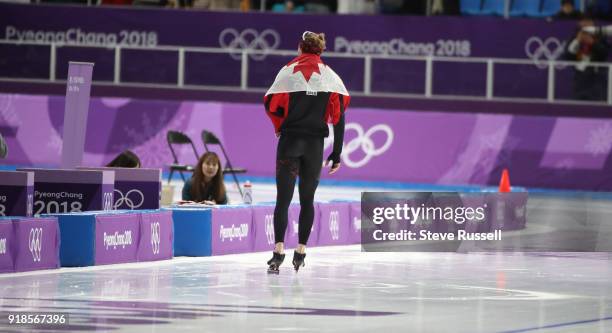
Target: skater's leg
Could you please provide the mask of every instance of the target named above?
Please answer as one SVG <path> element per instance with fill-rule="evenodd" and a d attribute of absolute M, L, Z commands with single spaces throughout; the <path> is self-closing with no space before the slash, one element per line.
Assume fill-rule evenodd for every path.
<path fill-rule="evenodd" d="M 282 254 L 283 248 L 284 238 L 288 222 L 288 212 L 291 201 L 293 197 L 296 179 L 299 173 L 299 157 L 302 153 L 303 149 L 303 144 L 295 138 L 284 135 L 280 137 L 277 148 L 276 161 L 276 181 L 277 195 L 274 215 L 275 251 Z"/>
<path fill-rule="evenodd" d="M 297 175 L 299 171 L 299 163 L 297 158 L 282 158 L 277 160 L 276 175 L 277 199 L 274 214 L 274 226 L 276 249 L 282 249 L 282 245 L 278 243 L 284 243 L 284 238 L 288 222 L 288 211 L 293 195 Z"/>
<path fill-rule="evenodd" d="M 313 138 L 309 144 L 310 149 L 300 158 L 300 174 L 299 187 L 300 203 L 299 228 L 298 232 L 299 242 L 298 249 L 299 253 L 304 253 L 307 242 L 312 228 L 314 217 L 314 200 L 315 192 L 318 186 L 323 159 L 323 138 Z"/>
<path fill-rule="evenodd" d="M 275 245 L 275 247 L 274 252 L 281 253 L 281 254 L 284 253 L 284 242 L 277 242 Z"/>
<path fill-rule="evenodd" d="M 322 164 L 322 157 L 318 164 L 318 168 L 313 164 L 301 164 L 301 169 L 299 186 L 300 202 L 299 228 L 298 232 L 299 242 L 293 257 L 292 263 L 297 273 L 300 267 L 304 266 L 305 250 L 313 224 L 315 211 L 314 208 L 314 195 L 319 182 L 319 178 Z"/>
<path fill-rule="evenodd" d="M 280 265 L 284 262 L 285 254 L 282 254 L 275 251 L 272 257 L 267 263 L 269 265 L 268 269 L 268 273 L 274 274 L 278 274 Z"/>
<path fill-rule="evenodd" d="M 296 272 L 300 269 L 298 268 L 305 266 L 305 258 L 306 254 L 304 253 L 298 253 L 296 249 L 294 252 L 292 263 Z"/>
<path fill-rule="evenodd" d="M 276 175 L 277 193 L 277 199 L 274 214 L 275 247 L 272 258 L 268 262 L 268 273 L 275 274 L 279 274 L 279 268 L 283 261 L 285 256 L 284 251 L 284 238 L 288 222 L 288 211 L 293 195 L 297 175 L 299 168 L 299 163 L 297 158 L 279 158 L 277 161 Z"/>
<path fill-rule="evenodd" d="M 300 152 L 296 150 L 296 140 L 290 138 L 285 136 L 281 136 L 277 149 L 276 168 L 276 177 L 277 197 L 274 215 L 275 248 L 272 259 L 268 260 L 268 273 L 279 274 L 279 268 L 283 261 L 285 256 L 284 251 L 284 238 L 288 222 L 288 210 L 292 199 L 296 181 L 299 171 L 299 156 Z"/>
<path fill-rule="evenodd" d="M 277 160 L 277 170 L 276 174 L 277 192 L 277 200 L 274 215 L 275 248 L 272 259 L 268 260 L 268 273 L 275 274 L 279 274 L 279 268 L 283 261 L 285 256 L 284 251 L 284 238 L 288 222 L 288 211 L 292 198 L 299 166 L 297 158 L 282 158 Z"/>

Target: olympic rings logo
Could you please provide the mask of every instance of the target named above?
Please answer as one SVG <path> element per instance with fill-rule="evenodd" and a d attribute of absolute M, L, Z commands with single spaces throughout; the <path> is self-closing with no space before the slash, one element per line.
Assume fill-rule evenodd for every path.
<path fill-rule="evenodd" d="M 359 168 L 365 166 L 373 158 L 381 155 L 389 149 L 394 139 L 394 133 L 390 126 L 386 124 L 378 124 L 365 131 L 361 125 L 357 123 L 348 123 L 345 127 L 345 133 L 351 130 L 356 132 L 357 135 L 351 140 L 343 146 L 343 151 L 341 158 L 345 165 L 352 168 Z M 384 143 L 378 148 L 374 142 L 373 135 L 378 132 L 382 132 L 385 137 Z M 357 150 L 359 150 L 365 154 L 360 160 L 354 160 L 349 156 Z M 333 141 L 331 137 L 325 140 L 325 149 L 329 148 L 332 144 Z"/>
<path fill-rule="evenodd" d="M 31 228 L 29 236 L 29 249 L 32 254 L 33 260 L 35 262 L 41 262 L 42 242 L 42 235 L 43 231 L 42 228 Z"/>
<path fill-rule="evenodd" d="M 160 253 L 161 235 L 161 229 L 160 224 L 159 222 L 155 222 L 150 224 L 151 234 L 151 239 L 152 253 L 156 255 Z"/>
<path fill-rule="evenodd" d="M 357 232 L 361 230 L 361 219 L 356 217 L 354 217 L 353 220 L 353 226 L 355 231 Z"/>
<path fill-rule="evenodd" d="M 270 245 L 274 244 L 274 232 L 273 215 L 269 214 L 268 214 L 266 215 L 265 216 L 265 232 L 268 245 Z"/>
<path fill-rule="evenodd" d="M 331 211 L 329 217 L 329 228 L 332 238 L 332 240 L 338 240 L 340 235 L 339 236 L 340 231 L 339 220 L 339 212 L 337 211 Z"/>
<path fill-rule="evenodd" d="M 112 210 L 113 208 L 113 193 L 111 192 L 107 192 L 103 193 L 103 207 L 102 209 L 106 211 L 108 210 Z"/>
<path fill-rule="evenodd" d="M 246 29 L 240 32 L 233 28 L 226 28 L 219 34 L 219 43 L 222 48 L 230 50 L 230 56 L 236 60 L 241 60 L 242 51 L 262 51 L 264 53 L 250 54 L 250 56 L 253 60 L 260 61 L 266 58 L 268 51 L 276 49 L 280 44 L 280 36 L 278 32 L 272 29 L 265 29 L 260 33 L 253 29 Z"/>
<path fill-rule="evenodd" d="M 118 193 L 118 197 L 114 205 L 114 209 L 118 209 L 125 204 L 129 209 L 133 210 L 142 206 L 144 202 L 144 194 L 140 190 L 134 189 L 128 191 L 125 195 L 120 191 L 115 188 L 114 192 Z"/>
<path fill-rule="evenodd" d="M 550 37 L 544 40 L 536 36 L 532 36 L 526 41 L 525 50 L 527 57 L 533 60 L 535 65 L 540 69 L 544 69 L 548 67 L 548 61 L 558 60 L 565 51 L 565 43 L 554 37 Z M 566 67 L 563 65 L 556 65 L 556 67 L 560 69 Z"/>

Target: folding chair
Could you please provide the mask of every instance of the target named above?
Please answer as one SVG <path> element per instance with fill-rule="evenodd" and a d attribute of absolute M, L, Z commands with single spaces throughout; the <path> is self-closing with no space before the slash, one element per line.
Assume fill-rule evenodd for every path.
<path fill-rule="evenodd" d="M 199 157 L 194 144 L 192 140 L 188 136 L 181 132 L 177 131 L 167 131 L 167 140 L 171 153 L 173 157 L 173 163 L 170 167 L 170 174 L 168 179 L 168 183 L 170 183 L 174 172 L 178 171 L 184 182 L 185 178 L 182 172 L 193 172 L 193 166 L 179 163 L 177 155 L 174 150 L 173 145 L 183 145 L 187 144 L 191 146 L 197 161 Z"/>
<path fill-rule="evenodd" d="M 237 173 L 246 173 L 247 170 L 243 168 L 233 168 L 229 158 L 220 140 L 211 132 L 203 130 L 201 134 L 202 139 L 206 152 L 210 151 L 209 149 L 209 145 L 219 145 L 219 146 L 226 161 L 226 167 L 222 170 L 226 174 L 232 174 L 234 180 L 242 197 L 243 193 L 240 184 L 236 176 Z"/>

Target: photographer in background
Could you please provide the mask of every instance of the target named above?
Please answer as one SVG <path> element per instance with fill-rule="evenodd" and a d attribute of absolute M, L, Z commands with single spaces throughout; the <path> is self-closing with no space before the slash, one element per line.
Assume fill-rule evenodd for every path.
<path fill-rule="evenodd" d="M 561 4 L 561 8 L 560 10 L 555 16 L 556 19 L 567 20 L 577 20 L 581 18 L 582 17 L 582 13 L 575 8 L 573 0 L 562 0 Z"/>
<path fill-rule="evenodd" d="M 601 29 L 595 29 L 594 22 L 590 19 L 584 19 L 579 22 L 579 28 L 574 38 L 568 43 L 566 48 L 565 59 L 578 62 L 575 66 L 574 82 L 573 83 L 574 98 L 580 100 L 588 100 L 597 101 L 606 100 L 607 94 L 607 81 L 608 67 L 603 67 L 590 65 L 594 62 L 607 62 L 609 45 Z"/>

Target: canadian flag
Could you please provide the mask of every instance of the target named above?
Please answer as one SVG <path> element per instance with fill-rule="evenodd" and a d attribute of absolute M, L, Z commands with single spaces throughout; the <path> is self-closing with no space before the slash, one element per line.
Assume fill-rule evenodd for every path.
<path fill-rule="evenodd" d="M 274 82 L 265 95 L 302 91 L 311 92 L 334 92 L 348 97 L 349 94 L 341 78 L 328 66 L 324 64 L 318 55 L 312 54 L 303 54 L 295 58 L 280 70 L 276 77 Z"/>

